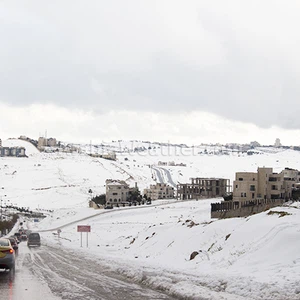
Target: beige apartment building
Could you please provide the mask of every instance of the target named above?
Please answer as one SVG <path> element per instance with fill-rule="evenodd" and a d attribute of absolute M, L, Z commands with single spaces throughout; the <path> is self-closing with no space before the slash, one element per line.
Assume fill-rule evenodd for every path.
<path fill-rule="evenodd" d="M 191 183 L 181 184 L 177 184 L 177 199 L 181 200 L 192 199 L 212 198 L 221 197 L 227 193 L 231 191 L 230 180 L 222 178 L 191 178 Z"/>
<path fill-rule="evenodd" d="M 169 199 L 174 198 L 174 188 L 164 183 L 157 183 L 154 185 L 150 185 L 150 188 L 148 189 L 144 189 L 144 195 L 145 195 L 152 200 L 165 199 Z"/>
<path fill-rule="evenodd" d="M 126 202 L 128 198 L 130 189 L 128 184 L 125 181 L 121 180 L 113 180 L 109 179 L 107 180 L 106 181 L 106 202 L 109 204 L 116 204 L 124 202 Z"/>
<path fill-rule="evenodd" d="M 48 146 L 49 147 L 53 147 L 57 146 L 57 140 L 54 138 L 50 138 L 48 139 L 43 137 L 39 137 L 38 142 L 38 149 L 43 149 L 43 148 Z"/>
<path fill-rule="evenodd" d="M 291 198 L 293 188 L 299 185 L 300 174 L 298 170 L 286 168 L 279 173 L 274 173 L 272 168 L 264 168 L 258 168 L 257 172 L 237 172 L 236 175 L 235 180 L 233 183 L 233 201 L 249 201 L 257 199 L 287 199 Z"/>

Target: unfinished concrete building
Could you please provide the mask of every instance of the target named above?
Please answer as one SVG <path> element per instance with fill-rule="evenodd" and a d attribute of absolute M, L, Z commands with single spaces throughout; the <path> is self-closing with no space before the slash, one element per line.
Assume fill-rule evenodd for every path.
<path fill-rule="evenodd" d="M 180 200 L 195 199 L 212 198 L 221 197 L 227 193 L 231 191 L 230 181 L 229 179 L 219 178 L 191 178 L 191 183 L 181 184 L 177 184 L 177 199 Z"/>

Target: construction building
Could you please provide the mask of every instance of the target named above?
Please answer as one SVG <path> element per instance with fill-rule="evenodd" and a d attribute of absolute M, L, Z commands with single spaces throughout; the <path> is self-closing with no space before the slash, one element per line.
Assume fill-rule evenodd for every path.
<path fill-rule="evenodd" d="M 182 200 L 193 199 L 212 198 L 221 197 L 231 191 L 230 181 L 229 179 L 219 178 L 191 178 L 191 183 L 181 184 L 177 184 L 177 199 Z"/>

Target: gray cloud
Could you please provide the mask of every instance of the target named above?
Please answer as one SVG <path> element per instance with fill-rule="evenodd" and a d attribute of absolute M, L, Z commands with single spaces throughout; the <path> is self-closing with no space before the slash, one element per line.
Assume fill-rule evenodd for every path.
<path fill-rule="evenodd" d="M 295 10 L 300 4 L 291 1 L 285 7 L 283 1 L 274 1 L 273 11 L 266 2 L 255 2 L 242 6 L 239 1 L 232 1 L 227 6 L 218 1 L 192 1 L 187 4 L 182 1 L 150 1 L 145 4 L 138 1 L 109 1 L 89 1 L 89 6 L 83 1 L 53 1 L 41 4 L 42 1 L 30 1 L 26 5 L 11 1 L 1 1 L 0 6 L 0 37 L 3 42 L 0 51 L 0 101 L 23 107 L 32 103 L 53 103 L 66 107 L 74 107 L 101 112 L 108 109 L 165 112 L 191 111 L 196 110 L 210 112 L 234 120 L 253 123 L 263 127 L 277 125 L 286 128 L 300 129 L 297 105 L 300 94 L 300 83 L 298 55 L 300 40 L 297 33 L 300 23 L 295 17 Z M 259 11 L 254 3 L 261 5 Z M 281 15 L 281 24 L 277 19 Z"/>

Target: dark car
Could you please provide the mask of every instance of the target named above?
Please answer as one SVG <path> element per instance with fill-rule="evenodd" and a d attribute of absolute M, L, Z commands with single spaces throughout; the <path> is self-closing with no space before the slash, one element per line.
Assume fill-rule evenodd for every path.
<path fill-rule="evenodd" d="M 20 239 L 21 234 L 18 232 L 17 231 L 14 235 L 19 241 Z"/>
<path fill-rule="evenodd" d="M 33 246 L 40 246 L 41 244 L 40 237 L 39 233 L 31 233 L 28 235 L 27 244 L 28 247 Z"/>
<path fill-rule="evenodd" d="M 27 241 L 28 238 L 26 234 L 22 234 L 20 238 L 21 238 L 21 241 Z"/>
<path fill-rule="evenodd" d="M 113 206 L 112 205 L 109 205 L 105 206 L 105 209 L 113 209 Z"/>
<path fill-rule="evenodd" d="M 11 245 L 15 251 L 18 250 L 18 240 L 14 237 L 12 236 L 8 238 L 10 241 Z"/>

